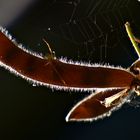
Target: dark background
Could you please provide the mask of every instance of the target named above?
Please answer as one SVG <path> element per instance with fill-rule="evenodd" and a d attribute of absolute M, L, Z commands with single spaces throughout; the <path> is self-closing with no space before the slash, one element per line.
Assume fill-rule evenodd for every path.
<path fill-rule="evenodd" d="M 134 32 L 137 37 L 140 37 L 140 21 L 139 17 L 140 3 L 136 0 L 57 0 L 28 0 L 30 1 L 18 0 L 8 1 L 0 1 L 0 24 L 4 27 L 16 38 L 17 42 L 24 44 L 26 48 L 39 53 L 48 54 L 48 49 L 41 39 L 45 38 L 55 52 L 57 57 L 65 57 L 77 61 L 83 61 L 89 63 L 99 63 L 103 64 L 108 63 L 115 66 L 121 65 L 123 67 L 128 67 L 138 58 L 129 40 L 125 31 L 124 24 L 127 20 L 130 22 Z M 89 93 L 83 92 L 83 93 L 52 90 L 45 87 L 41 87 L 35 86 L 1 68 L 0 73 L 0 140 L 10 139 L 12 140 L 19 139 L 30 140 L 34 139 L 43 140 L 71 140 L 69 139 L 78 140 L 76 139 L 85 140 L 98 140 L 105 139 L 110 140 L 135 139 L 139 139 L 140 121 L 140 108 L 136 108 L 129 105 L 124 105 L 119 111 L 115 112 L 108 118 L 94 122 L 75 122 L 65 123 L 65 117 L 73 105 L 77 103 L 79 100 L 84 98 Z"/>

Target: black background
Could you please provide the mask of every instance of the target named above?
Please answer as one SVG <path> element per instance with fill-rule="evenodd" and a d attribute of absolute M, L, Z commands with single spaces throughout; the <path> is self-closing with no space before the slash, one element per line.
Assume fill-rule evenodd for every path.
<path fill-rule="evenodd" d="M 135 0 L 75 0 L 37 0 L 32 2 L 28 8 L 12 21 L 7 23 L 0 20 L 0 24 L 5 27 L 15 37 L 17 41 L 23 44 L 26 48 L 40 53 L 47 54 L 48 50 L 42 39 L 45 38 L 55 52 L 58 58 L 63 56 L 76 61 L 81 61 L 93 63 L 101 63 L 103 64 L 108 63 L 115 66 L 120 65 L 127 68 L 138 58 L 129 40 L 125 31 L 124 24 L 128 20 L 130 23 L 136 36 L 140 37 L 140 26 L 139 13 L 140 3 Z M 115 112 L 108 118 L 94 122 L 71 122 L 69 123 L 65 122 L 65 117 L 73 105 L 85 97 L 89 93 L 72 92 L 60 91 L 48 89 L 47 87 L 42 87 L 34 86 L 26 81 L 10 73 L 1 67 L 0 72 L 0 130 L 0 140 L 8 139 L 17 140 L 23 139 L 26 140 L 30 139 L 47 140 L 71 140 L 69 139 L 78 140 L 76 139 L 85 140 L 97 140 L 106 139 L 110 140 L 133 139 L 139 139 L 140 117 L 140 109 L 125 104 L 119 111 Z M 7 11 L 3 11 L 4 14 L 12 14 Z"/>

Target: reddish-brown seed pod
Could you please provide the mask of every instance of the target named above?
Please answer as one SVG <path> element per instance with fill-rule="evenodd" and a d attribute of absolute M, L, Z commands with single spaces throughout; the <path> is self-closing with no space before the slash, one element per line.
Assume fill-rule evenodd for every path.
<path fill-rule="evenodd" d="M 93 88 L 126 88 L 130 87 L 131 84 L 134 79 L 134 75 L 124 69 L 106 66 L 88 65 L 84 65 L 72 63 L 56 59 L 50 59 L 44 58 L 38 55 L 34 55 L 33 53 L 25 51 L 26 50 L 22 48 L 12 41 L 7 37 L 2 29 L 1 28 L 0 37 L 0 59 L 1 65 L 20 76 L 26 79 L 41 85 L 46 85 L 65 89 L 76 89 L 93 90 Z"/>
<path fill-rule="evenodd" d="M 51 55 L 51 57 L 46 58 L 31 52 L 20 46 L 14 41 L 11 38 L 8 34 L 4 29 L 0 27 L 0 65 L 21 77 L 32 82 L 32 83 L 42 85 L 49 86 L 53 88 L 61 89 L 93 91 L 93 89 L 97 88 L 107 88 L 103 89 L 99 92 L 94 93 L 89 96 L 81 101 L 76 105 L 73 108 L 66 117 L 66 121 L 70 121 L 74 120 L 78 121 L 82 120 L 86 121 L 94 120 L 105 117 L 105 116 L 109 116 L 112 111 L 118 109 L 121 105 L 127 101 L 127 97 L 129 97 L 128 92 L 132 90 L 136 91 L 138 95 L 139 93 L 138 88 L 136 88 L 140 85 L 139 74 L 139 60 L 127 70 L 119 67 L 115 67 L 107 66 L 86 64 L 68 61 L 60 59 L 57 59 Z M 49 47 L 50 51 L 51 53 L 51 49 Z"/>
<path fill-rule="evenodd" d="M 105 118 L 103 117 L 110 116 L 112 112 L 112 111 L 118 109 L 122 104 L 126 102 L 127 98 L 126 97 L 128 96 L 127 89 L 115 89 L 111 90 L 108 90 L 95 93 L 92 94 L 86 98 L 85 98 L 76 105 L 74 107 L 69 113 L 66 118 L 66 121 L 89 121 L 96 120 L 100 118 Z M 121 94 L 121 96 L 115 100 L 114 100 L 110 106 L 106 107 L 102 102 L 106 100 L 105 99 L 109 97 L 113 97 L 113 95 L 115 95 L 120 92 Z"/>

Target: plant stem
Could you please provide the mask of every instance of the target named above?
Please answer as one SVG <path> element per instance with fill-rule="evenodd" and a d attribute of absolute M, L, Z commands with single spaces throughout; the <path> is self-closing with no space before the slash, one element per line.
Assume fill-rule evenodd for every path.
<path fill-rule="evenodd" d="M 140 49 L 136 41 L 135 42 L 135 38 L 133 34 L 131 29 L 130 24 L 129 22 L 126 22 L 125 25 L 126 30 L 128 35 L 135 50 L 138 55 L 139 58 L 140 56 Z"/>

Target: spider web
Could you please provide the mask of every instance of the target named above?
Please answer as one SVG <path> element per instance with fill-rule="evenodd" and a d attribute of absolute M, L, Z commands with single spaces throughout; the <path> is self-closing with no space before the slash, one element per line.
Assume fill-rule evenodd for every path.
<path fill-rule="evenodd" d="M 52 5 L 60 7 L 63 9 L 70 9 L 65 18 L 66 19 L 62 21 L 56 25 L 51 26 L 47 29 L 50 33 L 60 37 L 61 35 L 61 39 L 65 40 L 73 44 L 77 49 L 77 55 L 79 60 L 89 60 L 95 62 L 109 62 L 109 59 L 114 57 L 114 59 L 118 60 L 118 53 L 121 62 L 125 55 L 127 60 L 134 61 L 135 57 L 132 52 L 131 46 L 130 41 L 128 45 L 128 39 L 125 30 L 124 25 L 128 20 L 134 28 L 138 25 L 136 25 L 135 10 L 137 4 L 138 6 L 138 1 L 124 0 L 109 0 L 103 1 L 105 0 L 87 0 L 86 2 L 82 0 L 55 0 Z"/>

